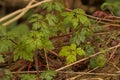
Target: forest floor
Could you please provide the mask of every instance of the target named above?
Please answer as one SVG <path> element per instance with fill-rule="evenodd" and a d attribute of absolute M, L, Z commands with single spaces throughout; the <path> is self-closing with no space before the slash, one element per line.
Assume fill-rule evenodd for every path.
<path fill-rule="evenodd" d="M 94 28 L 98 27 L 102 28 L 101 30 L 97 32 L 97 31 L 93 33 L 92 37 L 91 37 L 87 39 L 87 43 L 93 45 L 95 50 L 95 53 L 89 56 L 85 57 L 77 57 L 77 61 L 74 62 L 70 64 L 66 64 L 66 59 L 65 57 L 61 57 L 59 54 L 60 51 L 63 46 L 67 46 L 70 45 L 70 39 L 72 36 L 72 31 L 68 31 L 68 33 L 64 35 L 60 33 L 59 32 L 57 37 L 51 37 L 50 39 L 52 42 L 55 48 L 54 50 L 48 50 L 47 58 L 46 60 L 46 55 L 39 53 L 44 53 L 44 51 L 38 51 L 39 55 L 35 56 L 35 58 L 33 62 L 27 61 L 23 59 L 20 59 L 16 61 L 13 60 L 14 56 L 13 52 L 8 52 L 4 53 L 3 57 L 5 58 L 5 63 L 0 63 L 0 80 L 5 80 L 6 74 L 4 69 L 6 69 L 10 70 L 13 75 L 12 78 L 12 80 L 20 80 L 20 74 L 24 74 L 28 73 L 32 74 L 36 74 L 43 71 L 46 71 L 48 66 L 50 70 L 55 70 L 57 73 L 54 78 L 54 80 L 120 80 L 120 22 L 116 22 L 120 20 L 119 16 L 118 18 L 114 17 L 114 19 L 103 18 L 99 18 L 100 16 L 97 17 L 92 15 L 87 15 L 88 18 L 96 20 L 96 22 L 93 21 L 92 26 Z M 90 68 L 90 59 L 95 57 L 99 55 L 101 53 L 99 49 L 101 49 L 101 48 L 105 50 L 107 49 L 110 51 L 106 52 L 105 53 L 105 59 L 103 63 L 105 63 L 105 65 L 101 67 L 102 66 L 98 67 Z M 38 67 L 39 71 L 36 70 L 36 67 Z M 97 39 L 101 40 L 100 42 L 98 41 L 97 40 Z M 114 26 L 114 23 L 117 23 L 117 25 L 115 24 Z M 112 26 L 110 25 L 109 24 L 112 24 Z M 106 23 L 108 24 L 104 24 L 105 23 Z M 37 61 L 37 66 L 36 64 Z M 22 20 L 21 22 L 23 22 Z M 98 62 L 99 64 L 99 61 Z"/>

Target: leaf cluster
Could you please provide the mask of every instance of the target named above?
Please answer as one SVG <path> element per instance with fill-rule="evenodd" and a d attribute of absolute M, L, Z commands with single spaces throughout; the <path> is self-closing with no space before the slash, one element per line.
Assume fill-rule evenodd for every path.
<path fill-rule="evenodd" d="M 54 49 L 54 48 L 51 41 L 50 41 L 48 36 L 45 36 L 47 35 L 43 32 L 36 31 L 32 31 L 27 35 L 23 36 L 20 41 L 16 46 L 16 48 L 14 52 L 14 60 L 16 60 L 20 58 L 22 58 L 28 60 L 33 61 L 33 58 L 35 50 L 37 49 L 41 50 L 45 48 L 50 49 Z"/>
<path fill-rule="evenodd" d="M 37 80 L 36 77 L 36 75 L 32 74 L 21 74 L 21 80 Z"/>
<path fill-rule="evenodd" d="M 91 25 L 90 21 L 85 14 L 85 11 L 82 9 L 75 9 L 72 11 L 68 12 L 64 12 L 63 11 L 62 16 L 65 17 L 63 22 L 66 24 L 71 23 L 72 23 L 73 27 L 73 29 L 76 29 L 77 27 L 77 29 L 84 26 L 90 26 Z"/>
<path fill-rule="evenodd" d="M 92 35 L 93 33 L 93 31 L 91 29 L 87 28 L 83 28 L 80 30 L 76 31 L 70 41 L 73 43 L 77 43 L 75 44 L 80 45 L 80 43 L 84 43 L 88 37 Z"/>
<path fill-rule="evenodd" d="M 2 53 L 6 52 L 11 51 L 15 49 L 16 47 L 15 48 L 16 42 L 17 41 L 18 41 L 22 35 L 24 35 L 28 33 L 29 31 L 28 27 L 26 26 L 28 25 L 22 24 L 18 25 L 17 27 L 9 29 L 5 27 L 1 27 L 0 30 L 0 53 L 4 54 Z M 2 63 L 4 61 L 2 57 L 3 56 L 0 57 Z"/>
<path fill-rule="evenodd" d="M 50 37 L 57 36 L 57 34 L 59 31 L 63 32 L 67 31 L 66 25 L 67 26 L 69 26 L 69 29 L 73 32 L 72 36 L 70 40 L 71 45 L 69 46 L 63 46 L 60 52 L 59 53 L 60 56 L 62 56 L 66 57 L 66 63 L 69 64 L 77 60 L 78 57 L 81 57 L 88 56 L 94 53 L 94 47 L 90 46 L 90 44 L 88 45 L 84 45 L 87 44 L 87 40 L 85 40 L 93 34 L 93 30 L 91 28 L 91 23 L 87 16 L 86 15 L 84 10 L 82 9 L 75 9 L 71 11 L 65 11 L 65 9 L 63 5 L 57 0 L 55 0 L 53 1 L 47 2 L 41 5 L 41 8 L 47 12 L 42 15 L 38 14 L 34 14 L 29 18 L 29 22 L 32 26 L 30 30 L 28 27 L 28 25 L 24 24 L 17 25 L 12 27 L 12 29 L 8 28 L 10 29 L 4 28 L 5 27 L 0 28 L 0 53 L 2 53 L 9 51 L 13 51 L 14 55 L 14 61 L 18 60 L 19 59 L 23 59 L 31 61 L 33 61 L 33 58 L 36 50 L 38 50 L 40 51 L 44 49 L 46 50 L 49 49 L 51 50 L 55 48 L 54 47 L 51 40 L 50 41 Z M 105 56 L 102 54 L 100 54 L 100 55 L 94 58 L 90 59 L 90 66 L 93 68 L 97 66 L 98 66 L 102 67 L 105 63 Z M 42 80 L 46 79 L 47 80 L 52 80 L 56 73 L 55 71 L 47 71 L 42 73 L 41 72 L 41 76 Z M 101 7 L 102 9 L 107 8 L 111 9 L 109 10 L 115 10 L 112 8 L 117 8 L 120 3 L 113 3 L 115 4 L 108 3 L 104 3 Z M 21 76 L 21 80 L 35 80 L 37 76 L 33 75 L 27 74 L 22 74 Z M 0 63 L 5 61 L 2 55 L 0 54 Z M 82 47 L 77 47 L 79 45 Z"/>
<path fill-rule="evenodd" d="M 47 70 L 49 71 L 42 72 L 40 75 L 42 80 L 46 79 L 47 80 L 53 80 L 54 75 L 55 77 L 56 72 L 53 70 Z"/>
<path fill-rule="evenodd" d="M 107 0 L 101 5 L 101 9 L 104 10 L 109 10 L 109 11 L 114 13 L 115 15 L 119 15 L 119 11 L 120 11 L 119 7 L 120 5 L 120 1 L 118 0 Z"/>
<path fill-rule="evenodd" d="M 81 48 L 77 48 L 76 44 L 72 43 L 70 46 L 66 46 L 62 47 L 61 51 L 59 52 L 60 56 L 65 56 L 66 57 L 66 61 L 68 65 L 69 64 L 77 60 L 77 56 L 79 55 L 80 56 L 85 56 L 86 54 L 86 52 Z"/>
<path fill-rule="evenodd" d="M 47 2 L 41 5 L 41 8 L 44 9 L 45 9 L 49 12 L 53 11 L 57 11 L 61 12 L 64 8 L 64 7 L 60 2 L 56 1 L 50 1 L 52 2 Z"/>
<path fill-rule="evenodd" d="M 101 54 L 99 55 L 94 58 L 90 59 L 90 67 L 92 68 L 99 67 L 103 67 L 105 65 L 106 61 L 105 55 L 103 54 Z"/>

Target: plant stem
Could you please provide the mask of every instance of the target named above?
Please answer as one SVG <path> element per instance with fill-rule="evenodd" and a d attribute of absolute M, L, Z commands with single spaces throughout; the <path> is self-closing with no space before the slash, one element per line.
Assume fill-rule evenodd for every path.
<path fill-rule="evenodd" d="M 45 57 L 47 65 L 47 69 L 49 70 L 49 65 L 47 55 L 45 47 L 44 49 Z"/>
<path fill-rule="evenodd" d="M 37 76 L 38 80 L 40 80 L 39 72 L 38 61 L 38 57 L 37 59 L 38 54 L 38 50 L 35 50 L 35 56 L 34 57 L 36 70 L 37 72 Z"/>

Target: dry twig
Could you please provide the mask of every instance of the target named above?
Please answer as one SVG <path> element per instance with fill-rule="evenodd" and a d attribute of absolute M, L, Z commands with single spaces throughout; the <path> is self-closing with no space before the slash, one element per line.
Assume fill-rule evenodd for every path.
<path fill-rule="evenodd" d="M 17 18 L 16 19 L 9 21 L 3 24 L 3 26 L 6 26 L 12 23 L 12 22 L 14 22 L 15 20 L 17 20 L 22 17 L 29 9 L 36 7 L 42 4 L 43 3 L 49 2 L 53 0 L 44 0 L 45 1 L 38 2 L 32 5 L 30 5 L 22 9 L 20 9 L 8 15 L 3 17 L 3 18 L 0 19 L 0 22 L 4 22 L 6 20 L 16 15 L 20 16 L 20 17 Z M 21 13 L 21 16 L 17 14 Z M 22 12 L 22 13 L 21 12 Z M 17 16 L 16 16 L 17 17 Z"/>
<path fill-rule="evenodd" d="M 107 73 L 95 73 L 83 72 L 72 72 L 68 71 L 67 73 L 67 71 L 63 72 L 64 71 L 58 71 L 58 72 L 66 74 L 79 74 L 84 75 L 82 74 L 89 75 L 96 75 L 109 76 L 120 76 L 120 74 L 112 73 L 113 74 Z"/>
<path fill-rule="evenodd" d="M 74 80 L 79 77 L 83 76 L 85 74 L 77 74 L 79 75 L 66 79 L 67 80 Z M 85 73 L 89 73 L 99 68 L 100 67 L 97 67 L 93 69 Z"/>

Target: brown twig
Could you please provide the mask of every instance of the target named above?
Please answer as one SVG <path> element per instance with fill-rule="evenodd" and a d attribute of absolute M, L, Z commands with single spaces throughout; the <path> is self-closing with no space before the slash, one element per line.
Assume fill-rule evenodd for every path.
<path fill-rule="evenodd" d="M 119 36 L 120 32 L 120 31 L 115 30 L 115 32 L 113 29 L 112 31 L 104 32 L 95 32 L 95 35 L 103 35 L 107 34 L 114 33 L 118 34 Z M 116 33 L 116 32 L 117 32 L 118 33 Z"/>
<path fill-rule="evenodd" d="M 19 72 L 10 72 L 13 74 L 28 74 L 26 73 L 34 74 L 38 73 L 38 71 L 23 71 Z M 46 71 L 39 71 L 39 73 L 44 72 Z"/>
<path fill-rule="evenodd" d="M 68 79 L 65 80 L 74 80 L 79 77 L 83 76 L 85 74 L 79 74 L 76 76 L 72 77 Z M 99 68 L 100 67 L 97 67 L 93 69 L 85 73 L 89 73 Z"/>
<path fill-rule="evenodd" d="M 47 49 L 49 52 L 56 56 L 60 58 L 60 56 L 55 52 L 51 50 Z"/>
<path fill-rule="evenodd" d="M 47 69 L 49 70 L 49 65 L 47 55 L 45 47 L 44 49 L 45 57 L 47 65 Z"/>
<path fill-rule="evenodd" d="M 22 9 L 20 9 L 4 17 L 0 19 L 0 22 L 2 22 L 20 13 L 22 14 L 20 15 L 22 15 L 24 14 L 20 12 L 24 12 L 25 11 L 26 13 L 26 9 L 28 11 L 30 9 L 38 6 L 42 4 L 43 3 L 53 1 L 51 0 L 45 0 L 40 2 L 39 2 L 29 6 Z M 3 26 L 5 26 L 9 25 L 12 21 L 10 21 L 8 25 L 8 22 L 4 23 Z M 20 18 L 20 17 L 19 16 L 19 18 Z M 16 18 L 16 20 L 17 20 L 17 19 Z M 22 17 L 22 16 L 21 16 L 21 17 Z"/>
<path fill-rule="evenodd" d="M 120 74 L 112 73 L 113 74 L 109 73 L 95 73 L 83 72 L 76 72 L 64 71 L 57 71 L 58 73 L 71 74 L 79 74 L 84 75 L 82 74 L 87 75 L 96 75 L 109 76 L 119 76 Z M 29 73 L 34 74 L 38 73 L 37 71 L 24 71 L 20 72 L 12 72 L 12 74 L 17 74 L 15 73 L 24 74 Z M 40 74 L 40 72 L 46 72 L 44 71 L 39 71 Z"/>
<path fill-rule="evenodd" d="M 35 62 L 35 67 L 37 72 L 37 76 L 38 80 L 40 80 L 39 71 L 38 58 L 37 59 L 38 55 L 38 49 L 37 51 L 36 49 L 34 58 Z"/>
<path fill-rule="evenodd" d="M 113 24 L 113 23 L 100 21 L 99 23 L 104 24 L 107 26 L 105 27 L 113 26 L 113 28 L 116 27 L 120 27 L 120 24 Z"/>
<path fill-rule="evenodd" d="M 120 70 L 120 68 L 119 67 L 114 64 L 116 63 L 112 63 L 113 67 L 115 67 L 119 72 Z"/>
<path fill-rule="evenodd" d="M 3 24 L 3 26 L 6 26 L 17 20 L 23 16 L 29 9 L 28 7 L 30 7 L 35 0 L 31 0 L 27 6 L 25 6 L 27 7 L 23 9 L 23 10 L 19 15 L 12 19 Z"/>
<path fill-rule="evenodd" d="M 102 18 L 102 21 L 111 22 L 113 22 L 120 23 L 120 20 L 112 20 L 110 19 Z M 101 20 L 101 18 L 96 17 L 86 14 L 85 14 L 87 17 L 98 20 Z"/>
<path fill-rule="evenodd" d="M 110 56 L 107 62 L 109 62 L 113 57 L 113 56 L 115 53 L 117 49 L 117 46 L 110 55 Z"/>
<path fill-rule="evenodd" d="M 82 14 L 80 15 L 84 15 L 92 19 L 104 21 L 109 22 L 120 23 L 120 20 L 116 20 L 116 19 L 120 19 L 120 17 L 118 18 L 115 16 L 113 16 L 113 18 L 117 18 L 113 20 L 104 18 L 100 18 L 96 17 L 86 14 Z M 73 11 L 70 9 L 66 8 L 67 11 Z"/>
<path fill-rule="evenodd" d="M 101 78 L 86 78 L 84 79 L 80 79 L 83 80 L 104 80 Z"/>
<path fill-rule="evenodd" d="M 58 71 L 59 73 L 70 74 L 79 74 L 84 75 L 82 74 L 87 75 L 96 75 L 109 76 L 119 76 L 120 74 L 112 73 L 113 74 L 109 73 L 95 73 L 83 72 L 76 72 L 64 71 L 66 72 L 62 71 Z"/>

